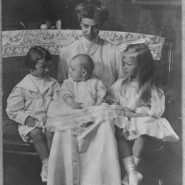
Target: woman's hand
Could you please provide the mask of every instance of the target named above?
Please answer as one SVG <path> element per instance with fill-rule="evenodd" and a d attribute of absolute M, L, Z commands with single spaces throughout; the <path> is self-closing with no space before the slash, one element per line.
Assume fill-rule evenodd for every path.
<path fill-rule="evenodd" d="M 36 124 L 38 121 L 39 120 L 31 116 L 28 116 L 25 121 L 25 123 L 28 127 L 32 127 L 36 126 Z"/>

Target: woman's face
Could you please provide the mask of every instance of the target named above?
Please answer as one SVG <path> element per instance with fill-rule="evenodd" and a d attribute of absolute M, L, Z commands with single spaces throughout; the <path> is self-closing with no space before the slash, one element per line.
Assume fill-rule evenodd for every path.
<path fill-rule="evenodd" d="M 87 18 L 82 18 L 81 21 L 81 23 L 80 23 L 83 35 L 87 40 L 92 41 L 96 39 L 97 39 L 99 33 L 100 27 L 100 22 L 97 21 L 93 19 Z"/>

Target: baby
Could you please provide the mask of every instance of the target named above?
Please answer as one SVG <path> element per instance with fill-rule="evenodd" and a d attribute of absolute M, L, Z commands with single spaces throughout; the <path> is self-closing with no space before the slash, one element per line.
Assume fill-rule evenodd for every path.
<path fill-rule="evenodd" d="M 70 78 L 64 81 L 61 89 L 61 93 L 64 100 L 68 105 L 74 109 L 79 109 L 90 106 L 96 105 L 100 105 L 104 100 L 104 98 L 106 94 L 106 89 L 104 85 L 101 81 L 96 78 L 92 77 L 92 73 L 94 69 L 94 65 L 93 61 L 90 56 L 89 56 L 85 54 L 78 54 L 71 59 L 70 66 L 69 70 Z"/>

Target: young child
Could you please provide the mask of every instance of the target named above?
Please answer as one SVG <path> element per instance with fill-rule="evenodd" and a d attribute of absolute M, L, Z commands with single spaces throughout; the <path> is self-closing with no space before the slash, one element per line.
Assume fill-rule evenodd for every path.
<path fill-rule="evenodd" d="M 33 142 L 35 148 L 40 158 L 42 163 L 41 178 L 43 182 L 46 182 L 47 178 L 48 159 L 49 155 L 49 149 L 51 145 L 52 139 L 52 133 L 47 133 L 45 130 L 45 124 L 47 119 L 47 115 L 46 117 L 48 107 L 51 101 L 57 97 L 60 91 L 60 87 L 56 80 L 48 76 L 50 66 L 51 62 L 51 56 L 49 52 L 45 49 L 39 46 L 34 46 L 28 51 L 25 62 L 26 67 L 30 70 L 30 74 L 26 75 L 14 88 L 8 98 L 7 102 L 7 106 L 6 110 L 9 118 L 15 121 L 19 124 L 18 128 L 21 138 L 26 142 Z"/>
<path fill-rule="evenodd" d="M 69 71 L 70 77 L 70 79 L 65 80 L 62 85 L 61 89 L 61 93 L 64 100 L 71 108 L 75 109 L 79 109 L 95 105 L 100 105 L 104 100 L 104 98 L 106 94 L 106 89 L 103 83 L 99 80 L 95 78 L 92 78 L 92 73 L 94 69 L 94 64 L 90 56 L 89 56 L 85 54 L 78 54 L 71 59 Z"/>
<path fill-rule="evenodd" d="M 123 56 L 124 66 L 125 73 L 127 74 L 125 78 L 117 80 L 113 85 L 111 91 L 113 98 L 114 102 L 120 104 L 125 111 L 125 117 L 121 121 L 121 125 L 122 129 L 118 129 L 118 145 L 119 153 L 122 153 L 126 145 L 130 144 L 123 139 L 125 138 L 128 140 L 134 140 L 134 143 L 132 147 L 134 158 L 131 156 L 126 156 L 122 155 L 122 160 L 128 175 L 123 180 L 123 185 L 138 185 L 142 179 L 142 175 L 136 171 L 134 173 L 133 166 L 128 164 L 130 164 L 130 161 L 134 160 L 136 168 L 141 159 L 141 156 L 143 149 L 144 142 L 146 138 L 142 135 L 146 135 L 167 141 L 177 141 L 178 137 L 166 119 L 161 117 L 164 112 L 165 108 L 165 96 L 163 92 L 157 85 L 154 78 L 154 74 L 155 70 L 153 57 L 147 45 L 143 44 L 137 44 L 133 45 L 129 45 L 126 49 Z"/>

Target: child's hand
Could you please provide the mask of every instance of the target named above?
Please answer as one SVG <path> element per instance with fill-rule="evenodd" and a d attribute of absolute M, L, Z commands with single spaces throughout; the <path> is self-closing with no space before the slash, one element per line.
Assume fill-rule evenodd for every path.
<path fill-rule="evenodd" d="M 103 101 L 102 99 L 98 99 L 96 102 L 96 105 L 100 105 L 104 102 Z"/>
<path fill-rule="evenodd" d="M 39 120 L 31 116 L 28 116 L 25 121 L 25 124 L 29 127 L 34 127 L 38 121 Z"/>
<path fill-rule="evenodd" d="M 71 104 L 71 107 L 74 109 L 81 109 L 82 107 L 82 103 L 74 102 Z"/>
<path fill-rule="evenodd" d="M 129 117 L 138 117 L 137 113 L 134 112 L 129 110 L 125 110 L 124 115 L 124 116 Z"/>

